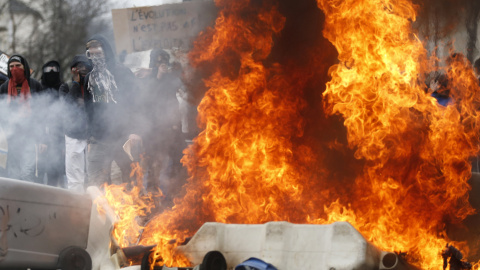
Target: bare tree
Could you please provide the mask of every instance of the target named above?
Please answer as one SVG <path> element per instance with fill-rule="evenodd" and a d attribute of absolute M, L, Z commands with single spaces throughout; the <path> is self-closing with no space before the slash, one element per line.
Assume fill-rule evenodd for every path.
<path fill-rule="evenodd" d="M 468 6 L 466 9 L 466 16 L 465 23 L 468 37 L 467 44 L 467 57 L 470 62 L 474 63 L 474 57 L 477 51 L 476 47 L 478 26 L 480 17 L 480 1 L 474 0 L 468 0 Z"/>
<path fill-rule="evenodd" d="M 465 50 L 467 58 L 473 63 L 475 57 L 478 53 L 478 49 L 476 48 L 477 40 L 478 25 L 480 20 L 480 1 L 476 0 L 413 0 L 419 7 L 418 19 L 415 24 L 420 33 L 425 39 L 433 44 L 433 51 L 438 55 L 441 41 L 452 36 L 460 28 L 465 27 L 466 35 L 466 41 Z M 447 45 L 452 47 L 452 44 Z"/>
<path fill-rule="evenodd" d="M 446 51 L 447 47 L 452 46 L 450 38 L 458 29 L 458 26 L 462 25 L 462 21 L 465 15 L 464 12 L 467 2 L 476 0 L 414 0 L 412 1 L 419 6 L 417 20 L 415 23 L 415 27 L 419 30 L 420 34 L 430 45 L 429 50 L 436 55 L 441 57 Z M 442 44 L 442 42 L 446 42 L 446 44 Z"/>
<path fill-rule="evenodd" d="M 5 32 L 0 39 L 0 42 L 2 49 L 8 52 L 16 52 L 24 42 L 24 37 L 28 35 L 24 34 L 30 29 L 37 27 L 39 23 L 43 18 L 39 11 L 20 0 L 0 0 L 0 31 Z"/>
<path fill-rule="evenodd" d="M 108 26 L 102 16 L 108 12 L 108 4 L 109 0 L 42 0 L 44 21 L 44 25 L 35 29 L 37 38 L 28 40 L 28 50 L 24 54 L 31 64 L 32 67 L 40 68 L 46 62 L 50 60 L 55 60 L 59 62 L 62 68 L 65 80 L 69 77 L 69 64 L 74 55 L 84 52 L 86 40 L 91 33 L 91 30 Z M 41 72 L 37 72 L 34 77 L 39 77 Z"/>

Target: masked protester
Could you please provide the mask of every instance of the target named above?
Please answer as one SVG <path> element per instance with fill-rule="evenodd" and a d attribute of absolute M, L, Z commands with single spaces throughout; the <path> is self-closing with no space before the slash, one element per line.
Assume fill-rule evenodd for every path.
<path fill-rule="evenodd" d="M 55 186 L 65 187 L 64 178 L 65 172 L 64 155 L 64 135 L 62 121 L 62 114 L 66 111 L 62 107 L 59 90 L 62 83 L 61 77 L 60 66 L 59 62 L 55 61 L 49 61 L 42 66 L 41 82 L 43 89 L 39 101 L 43 106 L 42 115 L 42 119 L 45 123 L 45 141 L 47 145 L 46 151 L 38 155 L 38 178 L 36 182 L 43 183 L 46 175 L 48 185 Z"/>
<path fill-rule="evenodd" d="M 122 147 L 128 141 L 131 146 L 140 145 L 142 139 L 136 134 L 136 112 L 131 100 L 136 92 L 135 78 L 131 70 L 116 61 L 114 53 L 108 42 L 103 36 L 95 35 L 87 43 L 86 54 L 92 64 L 93 69 L 87 76 L 85 82 L 85 106 L 87 114 L 89 137 L 89 142 L 87 156 L 87 172 L 88 178 L 87 185 L 95 185 L 100 186 L 105 183 L 111 183 L 111 167 L 114 159 L 122 173 L 123 182 L 129 182 L 130 167 L 131 161 Z"/>
<path fill-rule="evenodd" d="M 84 193 L 84 188 L 86 176 L 86 154 L 88 134 L 87 131 L 87 119 L 84 102 L 85 94 L 85 77 L 92 69 L 89 59 L 84 55 L 76 55 L 73 59 L 70 66 L 72 77 L 70 82 L 62 84 L 60 91 L 67 107 L 63 119 L 65 135 L 65 163 L 67 183 L 67 188 L 80 193 Z"/>
<path fill-rule="evenodd" d="M 177 93 L 184 92 L 185 88 L 179 76 L 172 72 L 172 66 L 169 53 L 161 49 L 153 49 L 150 55 L 150 74 L 144 77 L 140 78 L 142 86 L 138 92 L 137 103 L 136 107 L 142 110 L 143 114 L 141 118 L 140 130 L 145 146 L 145 152 L 147 159 L 147 168 L 148 172 L 147 187 L 153 190 L 160 188 L 164 194 L 162 205 L 170 205 L 183 184 L 182 180 L 187 178 L 186 173 L 180 161 L 183 155 L 182 152 L 187 146 L 182 134 L 182 115 L 177 97 Z"/>
<path fill-rule="evenodd" d="M 45 128 L 39 120 L 39 112 L 41 108 L 37 106 L 36 99 L 42 90 L 41 84 L 30 76 L 30 68 L 26 59 L 19 55 L 13 55 L 9 58 L 8 65 L 8 79 L 0 88 L 1 102 L 3 103 L 0 107 L 1 112 L 0 115 L 1 125 L 5 132 L 7 140 L 8 148 L 6 169 L 7 169 L 7 177 L 34 182 L 35 179 L 36 167 L 36 150 L 40 153 L 46 150 L 46 146 L 43 141 Z"/>

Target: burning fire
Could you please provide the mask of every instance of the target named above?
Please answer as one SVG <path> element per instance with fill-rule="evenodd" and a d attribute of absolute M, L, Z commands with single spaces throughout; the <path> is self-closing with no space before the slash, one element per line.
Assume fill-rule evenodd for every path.
<path fill-rule="evenodd" d="M 382 249 L 408 252 L 411 261 L 424 269 L 432 269 L 442 265 L 438 253 L 448 240 L 444 233 L 444 221 L 459 222 L 474 211 L 468 204 L 469 179 L 471 167 L 468 159 L 477 153 L 479 126 L 477 110 L 479 103 L 479 92 L 478 83 L 466 60 L 461 55 L 454 58 L 447 71 L 454 105 L 443 107 L 436 104 L 436 100 L 426 94 L 421 74 L 434 70 L 427 58 L 427 52 L 412 31 L 411 22 L 415 20 L 415 7 L 408 1 L 319 1 L 318 6 L 327 14 L 324 35 L 337 47 L 340 63 L 330 68 L 331 79 L 324 94 L 329 112 L 342 114 L 348 133 L 349 145 L 355 148 L 355 158 L 366 160 L 363 172 L 356 179 L 354 197 L 349 208 L 354 211 L 346 219 L 376 245 Z M 339 219 L 337 208 L 330 209 L 331 221 Z"/>
<path fill-rule="evenodd" d="M 150 213 L 155 206 L 153 202 L 155 197 L 162 196 L 162 194 L 160 190 L 154 194 L 146 192 L 143 187 L 143 178 L 144 174 L 139 162 L 135 162 L 131 164 L 132 169 L 130 177 L 134 177 L 137 183 L 131 183 L 132 187 L 129 188 L 127 183 L 119 185 L 111 184 L 113 185 L 104 186 L 105 190 L 105 198 L 114 211 L 118 218 L 115 224 L 112 232 L 112 236 L 115 242 L 118 247 L 126 247 L 137 244 L 140 234 L 143 229 L 144 218 Z M 98 209 L 99 212 L 103 212 L 105 209 Z"/>
<path fill-rule="evenodd" d="M 413 33 L 411 23 L 415 21 L 416 7 L 407 0 L 318 0 L 318 6 L 325 14 L 324 36 L 337 48 L 339 63 L 330 67 L 323 103 L 327 115 L 342 115 L 347 133 L 348 146 L 362 165 L 350 182 L 331 179 L 330 168 L 323 163 L 329 158 L 323 153 L 317 153 L 310 134 L 304 134 L 307 123 L 304 116 L 308 106 L 303 92 L 313 75 L 305 71 L 316 67 L 313 61 L 300 71 L 293 69 L 285 62 L 269 59 L 275 40 L 287 22 L 274 1 L 216 0 L 220 10 L 215 26 L 200 36 L 190 57 L 195 66 L 209 64 L 213 73 L 205 82 L 208 90 L 199 107 L 199 121 L 204 129 L 190 148 L 185 150 L 183 161 L 191 176 L 185 186 L 186 196 L 175 201 L 175 206 L 152 219 L 144 229 L 140 243 L 145 245 L 158 244 L 155 253 L 161 265 L 190 266 L 183 254 L 176 254 L 174 247 L 192 235 L 203 223 L 211 221 L 227 223 L 261 223 L 272 221 L 325 224 L 337 221 L 348 221 L 381 250 L 405 252 L 409 262 L 423 269 L 435 269 L 442 265 L 441 250 L 449 240 L 444 227 L 446 222 L 459 222 L 474 212 L 468 201 L 470 169 L 469 157 L 476 155 L 479 143 L 479 119 L 477 110 L 480 106 L 478 83 L 468 62 L 461 55 L 452 59 L 445 71 L 450 79 L 451 106 L 442 107 L 426 92 L 423 75 L 436 69 L 418 37 Z M 141 225 L 132 222 L 139 213 L 129 212 L 129 223 L 116 227 L 120 245 L 130 245 L 138 238 Z M 137 196 L 139 191 L 120 197 L 113 186 L 106 188 L 123 205 L 139 205 L 139 209 L 150 209 Z M 342 148 L 339 141 L 328 141 L 328 149 Z"/>

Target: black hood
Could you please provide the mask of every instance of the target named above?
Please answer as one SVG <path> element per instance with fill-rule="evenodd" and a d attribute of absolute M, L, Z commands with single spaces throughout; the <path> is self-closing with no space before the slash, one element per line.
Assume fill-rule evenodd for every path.
<path fill-rule="evenodd" d="M 71 69 L 76 66 L 80 63 L 82 63 L 85 65 L 87 72 L 85 73 L 89 73 L 93 68 L 91 63 L 89 59 L 84 54 L 75 55 L 70 64 L 70 69 Z M 82 86 L 84 81 L 83 81 L 86 74 L 80 74 L 80 82 Z M 74 79 L 73 75 L 72 77 L 72 81 Z"/>
<path fill-rule="evenodd" d="M 70 64 L 70 68 L 72 68 L 77 65 L 77 64 L 82 63 L 87 66 L 87 69 L 90 70 L 92 69 L 91 64 L 89 60 L 86 56 L 82 54 L 77 54 L 79 55 L 75 55 Z"/>
<path fill-rule="evenodd" d="M 162 49 L 152 49 L 150 53 L 150 60 L 149 67 L 151 68 L 155 68 L 157 67 L 156 64 L 158 60 L 159 55 L 160 56 L 162 57 L 162 61 L 166 62 L 168 65 L 170 62 L 170 57 L 169 53 Z"/>
<path fill-rule="evenodd" d="M 42 85 L 47 86 L 55 87 L 58 88 L 61 84 L 61 77 L 60 64 L 58 61 L 53 60 L 46 62 L 42 67 L 42 72 L 41 81 Z M 55 81 L 57 80 L 59 81 L 52 84 L 54 85 L 49 85 L 49 83 L 47 83 L 48 79 L 46 78 L 47 74 L 43 71 L 43 69 L 48 66 L 56 66 L 59 68 L 58 77 Z"/>
<path fill-rule="evenodd" d="M 25 77 L 28 81 L 30 78 L 30 68 L 26 59 L 22 56 L 18 54 L 13 54 L 15 55 L 10 56 L 7 66 L 14 60 L 17 61 L 16 59 L 20 59 L 20 63 L 22 63 L 24 67 L 24 71 Z M 12 75 L 9 68 L 8 69 L 8 78 L 11 78 L 12 76 Z"/>
<path fill-rule="evenodd" d="M 107 68 L 111 70 L 111 69 L 115 67 L 116 63 L 115 54 L 111 47 L 109 42 L 108 41 L 103 35 L 97 34 L 89 38 L 87 42 L 94 40 L 98 41 L 102 44 L 102 48 L 104 53 L 106 62 L 107 64 Z"/>
<path fill-rule="evenodd" d="M 51 66 L 54 65 L 60 68 L 60 63 L 58 61 L 52 60 L 47 62 L 42 66 L 42 71 L 43 73 L 43 68 L 47 66 Z"/>

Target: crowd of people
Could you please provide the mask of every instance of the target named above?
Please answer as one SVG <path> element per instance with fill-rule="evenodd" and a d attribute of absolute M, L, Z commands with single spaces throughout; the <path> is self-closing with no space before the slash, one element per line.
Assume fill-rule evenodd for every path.
<path fill-rule="evenodd" d="M 95 35 L 86 42 L 86 52 L 73 56 L 70 66 L 71 80 L 63 83 L 60 63 L 53 60 L 45 63 L 42 68 L 40 82 L 31 77 L 31 71 L 27 59 L 17 54 L 11 55 L 8 61 L 8 78 L 0 87 L 0 121 L 8 146 L 6 170 L 6 177 L 71 189 L 77 192 L 84 192 L 86 187 L 93 185 L 101 187 L 112 182 L 111 171 L 113 161 L 120 170 L 122 182 L 129 183 L 132 162 L 142 160 L 145 167 L 146 188 L 160 188 L 166 196 L 173 196 L 174 191 L 185 178 L 184 169 L 180 162 L 182 152 L 192 138 L 191 122 L 196 116 L 184 85 L 181 68 L 174 68 L 167 51 L 159 49 L 152 50 L 150 56 L 150 66 L 135 74 L 118 60 L 108 41 L 102 35 Z"/>
<path fill-rule="evenodd" d="M 142 161 L 145 171 L 145 188 L 159 189 L 171 199 L 186 178 L 186 173 L 180 161 L 184 150 L 195 135 L 194 127 L 196 109 L 185 86 L 181 65 L 172 63 L 168 52 L 161 49 L 151 50 L 149 67 L 134 73 L 117 59 L 108 41 L 102 35 L 95 35 L 86 42 L 86 52 L 73 56 L 70 66 L 71 80 L 63 83 L 60 62 L 52 60 L 42 65 L 40 82 L 32 78 L 28 60 L 18 54 L 11 55 L 8 61 L 8 73 L 0 88 L 0 125 L 6 137 L 8 147 L 6 169 L 3 176 L 11 178 L 66 188 L 82 193 L 86 187 L 93 185 L 100 187 L 112 183 L 112 164 L 119 168 L 122 182 L 128 183 L 132 180 L 130 175 L 132 162 Z M 436 72 L 427 82 L 426 91 L 438 101 L 439 106 L 448 106 L 452 101 L 450 97 L 447 74 Z M 473 65 L 476 76 L 480 79 L 480 58 Z M 474 159 L 472 163 L 473 171 L 480 172 L 480 160 Z M 459 54 L 453 54 L 450 59 L 464 57 Z"/>

